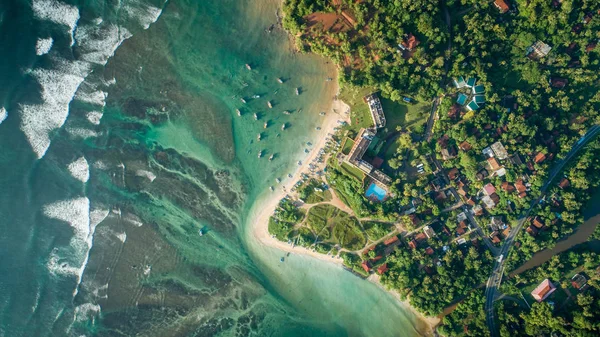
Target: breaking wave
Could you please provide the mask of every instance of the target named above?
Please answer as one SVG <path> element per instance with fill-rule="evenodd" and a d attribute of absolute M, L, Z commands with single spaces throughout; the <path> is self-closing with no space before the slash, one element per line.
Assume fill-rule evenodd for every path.
<path fill-rule="evenodd" d="M 101 22 L 94 26 L 82 26 L 78 28 L 75 34 L 75 38 L 77 42 L 77 49 L 83 53 L 81 59 L 94 64 L 105 65 L 123 41 L 133 36 L 126 28 L 120 27 L 114 24 L 110 24 L 102 25 Z"/>
<path fill-rule="evenodd" d="M 74 43 L 73 34 L 80 16 L 78 8 L 55 0 L 33 0 L 32 7 L 35 17 L 41 20 L 47 20 L 59 24 L 65 25 L 69 27 L 68 31 L 71 37 L 71 47 Z"/>
<path fill-rule="evenodd" d="M 0 107 L 0 125 L 7 117 L 7 112 L 5 108 L 4 107 Z"/>
<path fill-rule="evenodd" d="M 88 163 L 85 157 L 81 157 L 76 160 L 68 165 L 68 169 L 72 176 L 78 180 L 84 183 L 88 181 L 90 176 L 89 167 Z"/>
<path fill-rule="evenodd" d="M 144 177 L 151 181 L 152 182 L 156 179 L 156 175 L 152 172 L 145 170 L 137 170 L 135 174 L 140 177 Z"/>
<path fill-rule="evenodd" d="M 99 125 L 100 123 L 101 118 L 103 117 L 103 112 L 99 111 L 91 111 L 86 114 L 86 116 L 87 120 L 91 123 L 95 125 Z"/>
<path fill-rule="evenodd" d="M 147 4 L 141 3 L 129 3 L 123 7 L 124 11 L 130 19 L 137 21 L 144 29 L 148 29 L 152 23 L 156 22 L 162 13 L 162 9 Z"/>
<path fill-rule="evenodd" d="M 50 38 L 41 38 L 37 40 L 36 45 L 36 55 L 40 56 L 48 53 L 52 47 L 53 43 L 53 38 L 49 37 Z"/>

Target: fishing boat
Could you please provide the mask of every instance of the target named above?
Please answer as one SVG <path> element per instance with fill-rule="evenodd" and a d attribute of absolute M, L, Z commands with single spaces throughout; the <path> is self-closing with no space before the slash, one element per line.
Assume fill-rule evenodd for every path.
<path fill-rule="evenodd" d="M 261 133 L 260 132 L 257 136 L 257 140 L 260 141 L 261 141 L 262 135 L 261 137 Z"/>
<path fill-rule="evenodd" d="M 324 112 L 320 112 L 320 116 L 325 116 L 326 113 Z"/>
<path fill-rule="evenodd" d="M 203 236 L 204 234 L 203 229 L 199 229 L 198 234 L 200 235 L 198 236 Z"/>
<path fill-rule="evenodd" d="M 246 103 L 246 100 L 244 98 L 240 98 L 240 99 L 242 103 Z"/>
<path fill-rule="evenodd" d="M 257 113 L 254 113 L 254 119 L 257 120 L 258 120 L 258 116 Z"/>
<path fill-rule="evenodd" d="M 264 128 L 265 130 L 268 126 L 268 122 L 265 122 L 264 124 Z"/>
<path fill-rule="evenodd" d="M 281 179 L 280 178 L 276 178 L 276 182 L 279 183 L 281 182 Z"/>
<path fill-rule="evenodd" d="M 327 81 L 332 81 L 332 77 L 331 79 L 330 77 L 325 80 Z"/>
<path fill-rule="evenodd" d="M 292 178 L 293 177 L 292 174 L 288 174 L 288 178 Z"/>
<path fill-rule="evenodd" d="M 290 111 L 285 110 L 282 112 L 286 115 L 290 115 Z"/>
<path fill-rule="evenodd" d="M 308 149 L 304 149 L 305 154 L 306 153 L 309 153 L 309 150 Z"/>
<path fill-rule="evenodd" d="M 281 257 L 280 260 L 280 262 L 284 262 L 284 257 Z"/>
<path fill-rule="evenodd" d="M 270 186 L 270 190 L 273 191 L 274 191 L 274 187 L 272 186 Z"/>
<path fill-rule="evenodd" d="M 282 78 L 277 78 L 277 80 L 281 85 L 283 82 Z"/>
<path fill-rule="evenodd" d="M 251 66 L 249 66 L 251 65 L 247 63 L 246 65 L 245 63 L 245 67 L 249 70 L 252 70 Z"/>
<path fill-rule="evenodd" d="M 240 116 L 241 116 L 241 111 L 238 109 L 236 109 L 237 115 Z"/>
<path fill-rule="evenodd" d="M 303 164 L 301 163 L 303 162 L 299 161 L 296 163 L 300 166 Z"/>
<path fill-rule="evenodd" d="M 271 154 L 269 158 L 269 161 L 272 161 L 274 157 L 274 154 Z"/>
<path fill-rule="evenodd" d="M 267 101 L 267 104 L 269 108 L 272 108 L 273 107 L 271 101 Z"/>
<path fill-rule="evenodd" d="M 261 149 L 258 153 L 258 158 L 261 158 L 263 154 L 263 152 Z"/>
<path fill-rule="evenodd" d="M 286 126 L 285 122 L 284 124 L 282 124 L 281 130 L 285 130 Z"/>
<path fill-rule="evenodd" d="M 295 89 L 296 96 L 297 95 L 301 94 L 300 93 L 300 91 L 298 87 Z"/>
<path fill-rule="evenodd" d="M 260 95 L 256 94 L 252 96 L 254 97 L 253 98 L 257 99 L 261 97 Z"/>
<path fill-rule="evenodd" d="M 315 128 L 317 131 L 321 130 L 321 127 L 317 127 Z"/>

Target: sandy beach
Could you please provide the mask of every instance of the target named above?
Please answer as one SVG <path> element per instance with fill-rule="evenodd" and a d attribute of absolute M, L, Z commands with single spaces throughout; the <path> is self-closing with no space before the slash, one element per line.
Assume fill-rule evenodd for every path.
<path fill-rule="evenodd" d="M 293 246 L 285 242 L 280 241 L 269 234 L 268 229 L 269 218 L 274 212 L 281 199 L 287 195 L 294 195 L 290 191 L 296 182 L 300 180 L 303 174 L 310 174 L 309 163 L 319 156 L 319 151 L 324 148 L 327 142 L 328 135 L 335 133 L 334 128 L 339 125 L 338 120 L 350 122 L 349 116 L 345 112 L 349 110 L 349 106 L 340 100 L 334 99 L 332 103 L 331 110 L 323 118 L 323 122 L 321 126 L 320 137 L 315 141 L 314 146 L 308 155 L 303 161 L 303 165 L 299 166 L 292 175 L 292 178 L 288 178 L 272 192 L 262 197 L 261 208 L 250 222 L 252 225 L 251 231 L 255 239 L 263 244 L 280 250 L 286 252 L 304 255 L 329 263 L 343 266 L 343 259 L 322 254 L 300 246 Z M 402 300 L 397 292 L 385 289 L 379 281 L 379 275 L 374 274 L 366 279 L 375 284 L 383 290 L 390 294 L 422 321 L 425 326 L 421 331 L 426 335 L 434 335 L 435 328 L 440 322 L 439 317 L 427 317 L 420 313 L 409 304 L 408 300 Z M 322 163 L 313 163 L 317 166 L 316 170 L 322 170 L 326 165 L 325 161 Z"/>

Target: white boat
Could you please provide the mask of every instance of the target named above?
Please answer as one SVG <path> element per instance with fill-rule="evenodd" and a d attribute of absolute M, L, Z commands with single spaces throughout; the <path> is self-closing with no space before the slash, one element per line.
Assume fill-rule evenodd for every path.
<path fill-rule="evenodd" d="M 258 158 L 261 158 L 263 154 L 263 151 L 262 150 L 258 152 Z"/>
<path fill-rule="evenodd" d="M 279 183 L 281 182 L 281 179 L 280 178 L 276 178 L 276 182 Z"/>
<path fill-rule="evenodd" d="M 260 132 L 257 136 L 257 140 L 260 141 L 261 141 L 262 135 L 261 137 L 261 133 Z"/>
<path fill-rule="evenodd" d="M 258 120 L 258 116 L 255 112 L 254 114 L 254 119 L 257 120 Z"/>
<path fill-rule="evenodd" d="M 265 122 L 264 124 L 264 128 L 265 130 L 268 126 L 268 122 Z"/>
<path fill-rule="evenodd" d="M 281 85 L 283 82 L 284 81 L 280 78 L 277 78 L 277 80 Z"/>
<path fill-rule="evenodd" d="M 300 93 L 299 88 L 296 88 L 295 91 L 296 95 L 299 95 Z"/>
<path fill-rule="evenodd" d="M 272 186 L 270 186 L 270 190 L 273 191 L 274 191 L 274 187 Z"/>
<path fill-rule="evenodd" d="M 198 236 L 203 236 L 204 232 L 203 233 L 203 229 L 199 229 L 198 234 L 200 235 Z"/>
<path fill-rule="evenodd" d="M 245 63 L 245 67 L 249 70 L 252 70 L 251 66 L 249 66 L 251 65 L 247 63 L 246 65 Z"/>
<path fill-rule="evenodd" d="M 246 100 L 244 98 L 240 98 L 240 99 L 242 103 L 246 103 Z"/>
<path fill-rule="evenodd" d="M 285 122 L 284 124 L 282 124 L 281 130 L 285 130 L 286 126 Z"/>
<path fill-rule="evenodd" d="M 282 112 L 286 115 L 290 115 L 290 111 L 285 110 Z"/>
<path fill-rule="evenodd" d="M 240 116 L 241 116 L 241 111 L 238 109 L 236 109 L 237 115 Z"/>
<path fill-rule="evenodd" d="M 256 94 L 252 96 L 254 97 L 253 98 L 257 99 L 261 97 L 260 95 Z"/>
<path fill-rule="evenodd" d="M 270 158 L 269 156 L 269 161 L 272 161 L 274 157 L 274 154 L 271 154 Z"/>
<path fill-rule="evenodd" d="M 324 112 L 320 112 L 320 116 L 325 116 L 326 113 Z"/>
<path fill-rule="evenodd" d="M 272 108 L 273 107 L 271 101 L 267 101 L 267 104 L 269 108 Z"/>

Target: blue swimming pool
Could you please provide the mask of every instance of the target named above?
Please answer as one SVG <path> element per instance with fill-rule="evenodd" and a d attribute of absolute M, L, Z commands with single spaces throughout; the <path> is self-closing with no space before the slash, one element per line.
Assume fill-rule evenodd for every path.
<path fill-rule="evenodd" d="M 381 201 L 385 198 L 386 194 L 386 191 L 375 183 L 371 183 L 365 194 L 369 199 L 371 196 L 375 196 L 379 201 Z"/>

